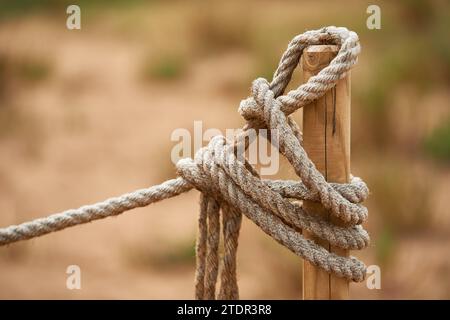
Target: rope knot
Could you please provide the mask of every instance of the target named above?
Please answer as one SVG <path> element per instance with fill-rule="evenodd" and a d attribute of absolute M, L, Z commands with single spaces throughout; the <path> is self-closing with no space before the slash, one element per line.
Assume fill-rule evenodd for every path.
<path fill-rule="evenodd" d="M 251 91 L 251 95 L 249 98 L 242 100 L 239 108 L 239 112 L 247 122 L 255 122 L 260 125 L 265 124 L 267 125 L 270 113 L 273 109 L 274 104 L 276 103 L 275 96 L 274 92 L 271 90 L 269 82 L 264 78 L 256 78 L 252 83 Z"/>
<path fill-rule="evenodd" d="M 220 299 L 237 299 L 236 254 L 242 213 L 250 219 L 266 233 L 293 252 L 326 271 L 352 281 L 363 281 L 365 274 L 365 265 L 355 258 L 340 256 L 327 250 L 314 241 L 305 239 L 302 235 L 302 230 L 306 231 L 336 247 L 348 250 L 362 249 L 369 244 L 369 236 L 361 225 L 367 217 L 367 209 L 360 203 L 367 197 L 369 190 L 361 179 L 352 177 L 350 184 L 330 184 L 317 169 L 303 148 L 300 130 L 290 114 L 321 97 L 341 79 L 356 62 L 360 49 L 357 35 L 348 29 L 332 27 L 309 31 L 297 36 L 290 42 L 270 83 L 265 78 L 258 78 L 252 83 L 251 96 L 240 103 L 239 112 L 248 123 L 242 132 L 234 137 L 234 141 L 228 141 L 222 136 L 216 136 L 207 145 L 196 152 L 194 159 L 187 158 L 179 161 L 176 166 L 180 177 L 150 188 L 140 190 L 96 204 L 64 212 L 18 225 L 0 229 L 0 245 L 34 237 L 90 221 L 120 214 L 125 211 L 178 195 L 195 187 L 201 191 L 199 229 L 197 242 L 196 299 L 214 299 L 219 267 L 219 242 L 223 239 Z M 251 131 L 251 129 L 265 128 L 277 130 L 279 141 L 272 142 L 291 164 L 301 181 L 263 180 L 243 156 L 252 139 Z M 329 65 L 296 89 L 283 95 L 304 50 L 308 45 L 333 44 L 340 46 L 339 52 Z M 308 213 L 295 199 L 318 202 L 344 224 L 333 224 L 318 215 Z"/>

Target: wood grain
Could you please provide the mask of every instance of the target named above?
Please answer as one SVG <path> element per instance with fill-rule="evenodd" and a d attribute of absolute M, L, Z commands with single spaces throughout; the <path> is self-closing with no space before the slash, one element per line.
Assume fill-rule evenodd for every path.
<path fill-rule="evenodd" d="M 349 181 L 350 175 L 350 94 L 350 73 L 346 78 L 339 80 L 336 86 L 323 97 L 310 105 L 304 107 L 303 114 L 303 129 L 304 147 L 306 151 L 318 170 L 324 175 L 327 181 L 332 182 L 345 183 Z M 328 274 L 305 261 L 303 275 L 303 299 L 349 299 L 349 283 L 345 280 Z M 304 82 L 328 65 L 338 52 L 339 47 L 330 45 L 309 46 L 304 52 L 302 59 L 303 78 Z M 332 219 L 329 212 L 319 204 L 313 202 L 305 201 L 303 205 L 308 212 L 321 215 L 328 219 Z M 343 256 L 349 256 L 349 251 L 332 247 L 326 242 L 316 238 L 305 232 L 305 237 L 312 239 L 329 250 Z M 333 219 L 335 223 L 339 222 Z"/>

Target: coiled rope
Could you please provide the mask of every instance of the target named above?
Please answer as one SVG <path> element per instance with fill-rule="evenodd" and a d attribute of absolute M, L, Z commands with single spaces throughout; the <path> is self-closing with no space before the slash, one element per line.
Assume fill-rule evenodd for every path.
<path fill-rule="evenodd" d="M 305 239 L 300 232 L 305 230 L 337 247 L 350 250 L 361 249 L 369 244 L 369 236 L 361 225 L 367 219 L 367 209 L 360 204 L 368 196 L 368 188 L 360 178 L 352 177 L 349 184 L 328 183 L 309 158 L 302 146 L 302 135 L 297 125 L 289 114 L 321 97 L 343 77 L 357 61 L 360 48 L 357 34 L 344 28 L 326 27 L 296 36 L 289 44 L 270 83 L 261 77 L 253 82 L 250 97 L 241 102 L 239 112 L 247 122 L 242 132 L 229 142 L 222 136 L 215 136 L 207 146 L 199 150 L 193 159 L 182 159 L 176 164 L 179 177 L 147 189 L 143 189 L 101 202 L 0 229 L 0 246 L 32 238 L 69 227 L 120 214 L 126 211 L 172 197 L 196 188 L 201 192 L 199 227 L 196 249 L 197 265 L 195 283 L 196 299 L 216 299 L 216 285 L 219 272 L 219 250 L 220 234 L 222 230 L 224 250 L 222 256 L 221 283 L 218 299 L 239 299 L 236 272 L 236 255 L 242 214 L 248 217 L 266 233 L 293 252 L 326 271 L 351 281 L 362 281 L 365 276 L 365 265 L 354 257 L 342 257 L 328 251 L 311 240 Z M 291 164 L 301 181 L 263 180 L 242 155 L 253 139 L 251 129 L 277 130 L 279 140 L 276 146 Z M 329 65 L 296 89 L 282 95 L 304 50 L 308 45 L 332 44 L 340 47 L 338 54 Z M 309 214 L 294 200 L 318 201 L 335 216 L 344 223 L 345 227 L 332 224 L 317 215 Z"/>

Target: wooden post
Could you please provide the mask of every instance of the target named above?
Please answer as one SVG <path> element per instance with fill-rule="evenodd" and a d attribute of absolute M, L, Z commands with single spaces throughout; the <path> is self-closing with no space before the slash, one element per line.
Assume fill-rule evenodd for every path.
<path fill-rule="evenodd" d="M 304 147 L 306 151 L 318 170 L 323 174 L 327 181 L 332 182 L 345 183 L 349 181 L 350 173 L 350 73 L 346 78 L 339 80 L 336 86 L 323 97 L 310 105 L 303 107 L 303 131 Z M 349 299 L 349 283 L 345 280 L 328 274 L 305 261 L 303 275 L 303 299 Z M 338 47 L 330 45 L 315 45 L 305 49 L 302 59 L 303 78 L 305 82 L 312 76 L 328 65 L 338 52 Z M 327 211 L 320 204 L 304 201 L 305 210 L 322 215 L 328 219 L 333 219 Z M 305 232 L 305 237 L 314 240 L 331 251 L 343 256 L 348 256 L 348 251 L 333 247 L 323 240 L 317 239 Z"/>

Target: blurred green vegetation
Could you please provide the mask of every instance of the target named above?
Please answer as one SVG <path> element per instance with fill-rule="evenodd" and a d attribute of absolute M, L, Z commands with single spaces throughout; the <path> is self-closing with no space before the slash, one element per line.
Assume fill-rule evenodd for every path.
<path fill-rule="evenodd" d="M 407 167 L 402 160 L 392 158 L 387 161 L 378 164 L 376 169 L 368 179 L 371 192 L 376 198 L 376 202 L 372 204 L 376 209 L 377 214 L 382 222 L 384 228 L 388 229 L 395 233 L 413 233 L 427 230 L 430 222 L 429 215 L 432 211 L 432 204 L 431 197 L 433 190 L 431 184 L 432 179 L 431 174 L 427 178 L 427 172 L 422 169 L 415 161 L 411 161 Z"/>
<path fill-rule="evenodd" d="M 25 157 L 34 160 L 40 153 L 39 151 L 43 141 L 44 136 L 39 122 L 34 115 L 33 111 L 19 106 L 15 98 L 22 90 L 26 90 L 31 85 L 35 85 L 48 78 L 51 74 L 52 69 L 50 63 L 46 59 L 31 55 L 32 54 L 16 55 L 8 54 L 0 52 L 0 141 L 3 139 L 13 138 L 20 141 L 20 149 Z"/>
<path fill-rule="evenodd" d="M 37 82 L 43 80 L 49 76 L 50 71 L 50 67 L 48 63 L 44 61 L 34 60 L 27 59 L 29 60 L 24 60 L 17 64 L 18 69 L 17 71 L 20 78 L 32 82 Z"/>
<path fill-rule="evenodd" d="M 192 15 L 189 24 L 189 32 L 195 36 L 195 50 L 199 53 L 206 52 L 209 54 L 216 54 L 225 51 L 240 49 L 248 49 L 251 44 L 252 33 L 251 22 L 245 19 L 245 15 L 237 15 L 233 7 L 225 6 L 218 1 L 208 1 L 203 3 Z M 240 9 L 245 11 L 245 3 Z"/>
<path fill-rule="evenodd" d="M 178 239 L 176 242 L 169 242 L 165 241 L 159 248 L 149 247 L 144 245 L 140 246 L 133 246 L 125 250 L 125 257 L 128 263 L 138 267 L 152 267 L 160 269 L 177 268 L 184 266 L 193 266 L 195 263 L 195 243 L 191 240 L 182 241 Z"/>
<path fill-rule="evenodd" d="M 13 94 L 13 88 L 19 89 L 26 85 L 37 83 L 48 78 L 51 74 L 52 69 L 50 63 L 47 59 L 30 54 L 24 54 L 20 55 L 7 53 L 0 51 L 0 100 L 5 99 L 7 95 Z"/>
<path fill-rule="evenodd" d="M 153 1 L 135 0 L 79 0 L 75 1 L 65 0 L 16 0 L 13 1 L 9 0 L 0 0 L 0 20 L 14 18 L 26 15 L 39 13 L 52 12 L 63 10 L 64 12 L 68 5 L 78 5 L 81 7 L 95 7 L 102 8 L 107 7 L 124 8 L 139 4 L 151 2 Z"/>
<path fill-rule="evenodd" d="M 377 236 L 375 240 L 376 256 L 377 261 L 381 266 L 385 267 L 390 261 L 395 250 L 395 241 L 393 232 L 391 231 L 389 227 L 384 227 L 381 231 Z"/>
<path fill-rule="evenodd" d="M 148 80 L 173 80 L 178 78 L 182 76 L 186 71 L 187 65 L 183 57 L 179 55 L 170 53 L 166 54 L 163 54 L 158 57 L 153 57 L 148 59 L 145 63 L 143 67 L 143 77 Z"/>
<path fill-rule="evenodd" d="M 33 13 L 37 11 L 48 10 L 54 10 L 58 8 L 62 8 L 66 5 L 70 4 L 70 1 L 58 0 L 41 0 L 37 1 L 29 0 L 16 0 L 18 1 L 0 0 L 0 18 L 3 19 L 16 17 L 25 14 Z"/>
<path fill-rule="evenodd" d="M 2 99 L 6 94 L 6 87 L 8 83 L 7 68 L 7 64 L 6 59 L 3 58 L 1 54 L 0 56 L 0 101 L 2 101 Z"/>
<path fill-rule="evenodd" d="M 366 109 L 361 113 L 362 121 L 371 133 L 365 138 L 370 139 L 369 145 L 378 150 L 399 147 L 399 142 L 392 138 L 397 127 L 397 122 L 391 117 L 396 92 L 407 86 L 413 88 L 420 98 L 433 90 L 450 86 L 450 39 L 447 34 L 450 29 L 450 2 L 434 2 L 422 0 L 412 0 L 395 3 L 395 10 L 383 11 L 382 24 L 390 26 L 389 32 L 376 33 L 370 38 L 372 49 L 376 50 L 376 54 L 370 57 L 370 80 L 364 85 L 356 88 L 356 98 L 359 104 Z M 379 130 L 379 124 L 383 124 L 383 130 Z M 417 108 L 413 104 L 410 108 Z M 413 125 L 410 130 L 415 130 Z"/>
<path fill-rule="evenodd" d="M 436 128 L 430 135 L 425 138 L 424 143 L 424 147 L 426 152 L 434 158 L 443 162 L 444 163 L 450 164 L 450 117 L 440 126 Z"/>

